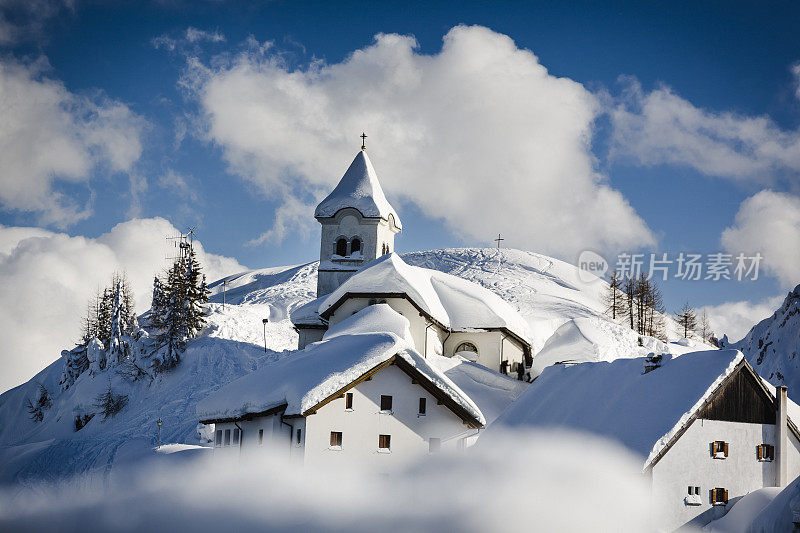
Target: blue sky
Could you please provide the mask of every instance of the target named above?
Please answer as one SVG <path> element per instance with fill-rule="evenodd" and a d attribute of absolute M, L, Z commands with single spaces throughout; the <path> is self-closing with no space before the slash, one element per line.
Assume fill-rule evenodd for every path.
<path fill-rule="evenodd" d="M 712 253 L 726 249 L 721 236 L 730 227 L 727 251 L 762 252 L 772 267 L 756 282 L 669 281 L 662 286 L 670 312 L 686 301 L 714 312 L 720 328 L 726 328 L 730 304 L 740 302 L 753 321 L 786 290 L 800 282 L 800 272 L 790 249 L 800 245 L 800 179 L 800 70 L 793 70 L 800 60 L 800 7 L 791 3 L 644 3 L 478 2 L 425 4 L 352 2 L 42 2 L 0 2 L 2 63 L 26 84 L 55 83 L 59 107 L 74 107 L 69 115 L 87 152 L 79 169 L 50 161 L 40 173 L 26 178 L 6 166 L 0 223 L 96 238 L 131 218 L 163 217 L 179 230 L 194 226 L 206 250 L 253 268 L 314 260 L 318 249 L 318 229 L 308 208 L 345 170 L 359 146 L 360 129 L 367 129 L 373 162 L 405 224 L 397 251 L 485 245 L 501 230 L 510 246 L 543 252 L 574 262 L 580 249 L 593 249 L 609 257 L 619 251 Z M 393 107 L 395 100 L 370 100 L 370 111 L 359 121 L 358 101 L 387 70 L 368 61 L 353 67 L 352 53 L 365 50 L 380 63 L 406 57 L 420 70 L 437 57 L 439 73 L 454 64 L 459 76 L 442 80 L 435 72 L 423 75 L 421 85 L 462 83 L 473 59 L 485 50 L 503 78 L 480 82 L 485 103 L 473 127 L 466 112 L 476 93 L 454 90 L 452 114 L 422 111 L 410 121 L 414 140 L 374 119 L 376 109 Z M 430 179 L 460 185 L 458 170 L 502 158 L 513 174 L 488 177 L 498 189 L 509 188 L 520 197 L 553 197 L 546 202 L 486 208 L 488 187 L 438 208 L 417 191 Z M 256 94 L 268 82 L 285 83 L 298 71 L 313 97 L 355 102 L 347 121 L 332 111 L 295 128 L 294 116 L 318 111 L 295 100 L 286 115 Z M 494 88 L 515 82 L 516 69 L 529 69 L 518 91 L 536 105 L 557 109 L 544 122 L 531 112 L 531 139 L 523 122 L 504 128 L 502 118 L 525 112 L 528 100 L 493 93 Z M 411 100 L 444 93 L 440 88 L 404 90 L 402 81 L 393 80 L 403 103 L 391 111 L 402 118 L 426 103 Z M 586 175 L 562 187 L 580 189 L 584 208 L 557 194 L 563 166 L 577 161 L 563 173 Z M 445 58 L 442 39 L 457 25 L 478 25 L 488 30 L 453 38 L 453 57 Z M 590 174 L 616 195 L 607 207 L 590 204 L 599 187 Z M 291 205 L 284 230 L 251 243 L 274 227 L 277 209 Z M 416 47 L 387 42 L 378 47 L 375 34 L 414 36 Z M 492 136 L 456 139 L 463 130 L 489 123 Z M 553 145 L 521 161 L 521 141 Z M 410 171 L 434 170 L 436 175 L 406 180 L 403 161 L 411 163 Z M 261 147 L 254 147 L 261 127 L 275 134 Z M 40 184 L 37 190 L 19 193 L 18 180 Z M 73 206 L 73 215 L 56 214 L 52 203 Z M 536 55 L 509 59 L 508 47 Z M 231 127 L 252 121 L 252 136 Z M 556 77 L 575 82 L 562 92 Z M 324 70 L 350 64 L 346 74 Z M 564 226 L 548 222 L 566 212 Z M 544 80 L 536 76 L 538 65 L 548 69 Z M 241 88 L 245 105 L 230 96 Z M 440 163 L 450 158 L 463 160 L 460 166 Z M 127 112 L 107 117 L 115 105 Z M 682 121 L 674 132 L 661 126 Z M 456 128 L 440 126 L 452 116 Z M 127 154 L 133 138 L 141 147 Z M 472 218 L 454 211 L 483 213 Z M 18 135 L 8 124 L 4 135 Z"/>

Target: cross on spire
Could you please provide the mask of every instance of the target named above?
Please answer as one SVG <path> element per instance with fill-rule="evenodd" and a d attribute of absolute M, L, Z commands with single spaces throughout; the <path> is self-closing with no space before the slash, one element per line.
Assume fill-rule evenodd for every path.
<path fill-rule="evenodd" d="M 493 241 L 497 242 L 497 248 L 499 251 L 501 241 L 506 240 L 501 237 L 501 234 L 498 234 L 498 237 Z"/>
<path fill-rule="evenodd" d="M 361 150 L 365 150 L 366 149 L 365 144 L 365 140 L 367 137 L 367 136 L 363 131 L 360 137 L 362 138 L 362 143 Z"/>

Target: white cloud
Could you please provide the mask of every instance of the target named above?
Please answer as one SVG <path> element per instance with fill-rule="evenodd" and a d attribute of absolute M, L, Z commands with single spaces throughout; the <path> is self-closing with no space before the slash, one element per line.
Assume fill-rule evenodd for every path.
<path fill-rule="evenodd" d="M 88 216 L 89 208 L 76 203 L 53 189 L 54 181 L 86 182 L 97 168 L 119 173 L 129 171 L 142 152 L 141 139 L 144 121 L 123 104 L 103 97 L 88 98 L 70 93 L 60 82 L 43 77 L 44 59 L 35 64 L 27 65 L 0 60 L 0 99 L 2 107 L 2 120 L 0 124 L 0 202 L 5 209 L 36 212 L 42 223 L 64 227 Z"/>
<path fill-rule="evenodd" d="M 217 57 L 207 65 L 191 57 L 183 84 L 198 99 L 207 129 L 207 139 L 221 146 L 232 171 L 259 186 L 269 197 L 282 199 L 293 207 L 279 214 L 274 228 L 261 239 L 277 239 L 298 223 L 313 225 L 312 204 L 336 184 L 360 145 L 359 133 L 368 132 L 368 150 L 389 196 L 395 203 L 412 202 L 430 217 L 441 218 L 452 231 L 473 242 L 487 242 L 500 231 L 511 245 L 569 257 L 588 247 L 607 249 L 653 244 L 651 232 L 621 194 L 596 172 L 590 148 L 592 124 L 602 109 L 594 95 L 579 83 L 550 75 L 532 52 L 518 48 L 510 38 L 482 27 L 457 26 L 445 35 L 442 51 L 433 55 L 422 55 L 413 37 L 380 33 L 373 44 L 355 51 L 341 63 L 314 62 L 300 69 L 291 68 L 271 45 L 248 41 L 248 49 L 233 58 Z"/>
<path fill-rule="evenodd" d="M 3 371 L 0 375 L 0 392 L 29 378 L 58 357 L 62 349 L 71 347 L 79 337 L 80 323 L 87 301 L 97 288 L 105 286 L 114 271 L 126 271 L 136 298 L 136 308 L 139 313 L 149 308 L 153 276 L 167 266 L 166 256 L 174 254 L 165 238 L 180 234 L 169 222 L 161 218 L 131 220 L 117 225 L 108 232 L 94 239 L 51 232 L 38 228 L 0 227 L 0 303 L 0 329 L 3 333 L 3 346 L 0 357 Z M 234 259 L 204 252 L 201 244 L 197 243 L 198 256 L 210 281 L 245 268 Z"/>
<path fill-rule="evenodd" d="M 781 304 L 785 296 L 779 295 L 754 304 L 746 301 L 732 302 L 727 302 L 717 305 L 702 306 L 698 311 L 705 310 L 712 330 L 720 338 L 726 334 L 731 342 L 735 342 L 741 339 L 748 333 L 750 329 L 760 321 L 774 313 Z"/>
<path fill-rule="evenodd" d="M 759 251 L 763 255 L 762 266 L 764 271 L 778 279 L 783 288 L 794 288 L 800 281 L 800 205 L 800 197 L 769 190 L 764 190 L 743 201 L 735 217 L 734 224 L 723 231 L 721 241 L 723 248 L 730 253 L 744 252 L 751 255 Z"/>
<path fill-rule="evenodd" d="M 667 164 L 691 167 L 705 174 L 735 180 L 753 180 L 765 182 L 773 180 L 776 173 L 787 173 L 793 175 L 800 170 L 800 131 L 782 129 L 766 116 L 750 117 L 728 112 L 717 113 L 699 108 L 677 95 L 668 87 L 661 87 L 646 94 L 636 80 L 627 79 L 627 89 L 610 111 L 613 125 L 612 156 L 629 158 L 641 165 Z"/>
<path fill-rule="evenodd" d="M 170 52 L 186 48 L 186 44 L 192 44 L 204 42 L 217 43 L 226 42 L 225 36 L 219 32 L 202 30 L 192 27 L 188 27 L 182 36 L 177 38 L 173 38 L 166 34 L 155 37 L 150 41 L 154 48 L 159 49 L 164 49 Z"/>

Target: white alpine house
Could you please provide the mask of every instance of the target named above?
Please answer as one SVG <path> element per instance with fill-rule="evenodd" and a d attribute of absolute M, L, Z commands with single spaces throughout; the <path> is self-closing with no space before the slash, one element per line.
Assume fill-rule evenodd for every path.
<path fill-rule="evenodd" d="M 200 402 L 196 412 L 202 424 L 215 424 L 215 447 L 219 452 L 258 453 L 268 441 L 288 443 L 287 454 L 309 465 L 356 462 L 385 471 L 425 454 L 452 447 L 461 448 L 473 444 L 480 430 L 523 391 L 526 384 L 497 374 L 469 361 L 441 358 L 428 360 L 413 349 L 409 321 L 384 303 L 362 309 L 328 330 L 323 340 L 226 385 Z"/>
<path fill-rule="evenodd" d="M 618 442 L 642 460 L 642 471 L 650 482 L 653 507 L 653 525 L 656 530 L 672 531 L 686 525 L 701 527 L 725 514 L 734 503 L 752 491 L 765 487 L 784 487 L 800 473 L 800 433 L 794 421 L 800 420 L 800 407 L 786 397 L 786 387 L 774 388 L 756 374 L 741 352 L 734 350 L 691 352 L 677 357 L 665 356 L 548 367 L 518 400 L 507 409 L 487 430 L 480 440 L 489 443 L 494 433 L 509 428 L 563 429 L 594 434 Z"/>

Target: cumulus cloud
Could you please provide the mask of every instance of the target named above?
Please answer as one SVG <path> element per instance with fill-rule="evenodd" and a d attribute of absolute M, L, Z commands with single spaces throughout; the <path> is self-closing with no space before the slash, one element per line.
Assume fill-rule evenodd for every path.
<path fill-rule="evenodd" d="M 752 303 L 747 301 L 727 302 L 717 305 L 702 306 L 698 311 L 706 311 L 711 328 L 718 337 L 727 336 L 732 343 L 741 339 L 748 333 L 750 329 L 760 321 L 774 313 L 781 304 L 785 296 L 780 294 L 757 303 Z"/>
<path fill-rule="evenodd" d="M 0 392 L 26 380 L 58 357 L 62 349 L 71 347 L 79 337 L 80 323 L 87 301 L 97 288 L 105 286 L 114 271 L 126 271 L 135 295 L 137 312 L 142 312 L 149 308 L 153 276 L 168 265 L 165 257 L 174 254 L 164 237 L 179 235 L 179 231 L 163 218 L 131 220 L 117 225 L 108 232 L 94 239 L 52 232 L 37 228 L 0 227 L 0 301 L 5 303 L 0 310 L 0 329 L 3 333 L 3 346 L 0 356 L 3 371 L 0 375 Z M 246 269 L 234 259 L 205 252 L 198 241 L 196 249 L 209 281 Z"/>
<path fill-rule="evenodd" d="M 635 79 L 627 79 L 625 92 L 615 103 L 610 111 L 613 125 L 611 157 L 627 158 L 641 165 L 667 164 L 690 167 L 707 175 L 737 180 L 770 181 L 776 174 L 800 172 L 800 130 L 783 130 L 767 116 L 748 117 L 729 112 L 714 112 L 698 108 L 665 86 L 646 93 Z"/>
<path fill-rule="evenodd" d="M 460 453 L 443 452 L 382 477 L 356 463 L 340 469 L 320 465 L 310 468 L 286 460 L 286 449 L 270 449 L 268 442 L 246 461 L 224 456 L 224 450 L 210 459 L 190 461 L 165 458 L 158 463 L 137 464 L 127 470 L 113 469 L 110 476 L 82 477 L 60 484 L 0 492 L 0 528 L 7 530 L 52 530 L 56 524 L 60 532 L 170 531 L 228 530 L 233 531 L 287 531 L 395 532 L 418 531 L 508 532 L 549 531 L 570 532 L 593 531 L 637 532 L 649 530 L 650 492 L 636 461 L 620 447 L 588 435 L 515 432 L 494 440 L 492 446 L 477 446 Z"/>
<path fill-rule="evenodd" d="M 470 241 L 485 242 L 501 231 L 510 245 L 570 257 L 586 247 L 609 249 L 653 244 L 651 231 L 619 192 L 596 170 L 590 148 L 593 121 L 602 110 L 597 98 L 577 81 L 551 75 L 532 52 L 518 48 L 510 38 L 482 27 L 457 26 L 446 33 L 441 51 L 430 56 L 420 53 L 414 37 L 379 33 L 371 45 L 356 50 L 340 63 L 316 62 L 294 69 L 272 45 L 250 41 L 244 51 L 232 57 L 216 57 L 207 64 L 191 57 L 183 84 L 199 104 L 208 140 L 221 146 L 232 171 L 259 186 L 268 196 L 285 201 L 291 208 L 279 212 L 274 228 L 260 240 L 277 240 L 299 224 L 313 224 L 312 206 L 337 183 L 361 144 L 358 135 L 366 130 L 370 155 L 391 201 L 414 203 L 428 216 L 442 220 L 451 230 Z"/>
<path fill-rule="evenodd" d="M 44 77 L 45 60 L 26 66 L 12 61 L 0 61 L 0 107 L 2 114 L 0 125 L 0 202 L 5 209 L 36 212 L 43 224 L 64 227 L 90 215 L 90 207 L 79 205 L 53 188 L 56 180 L 75 183 L 88 181 L 98 169 L 113 172 L 128 172 L 142 153 L 141 137 L 145 122 L 125 105 L 101 96 L 91 98 L 70 93 L 60 82 Z"/>
<path fill-rule="evenodd" d="M 800 197 L 770 190 L 764 190 L 743 201 L 735 217 L 733 225 L 724 230 L 721 236 L 721 242 L 724 249 L 731 253 L 745 252 L 751 255 L 759 251 L 763 255 L 762 267 L 766 273 L 775 277 L 779 280 L 783 288 L 794 288 L 800 281 L 800 205 Z"/>

